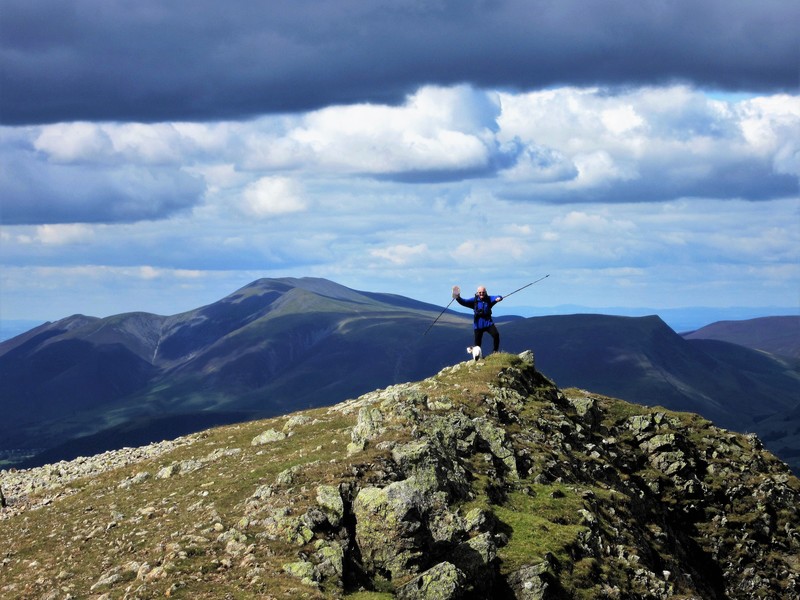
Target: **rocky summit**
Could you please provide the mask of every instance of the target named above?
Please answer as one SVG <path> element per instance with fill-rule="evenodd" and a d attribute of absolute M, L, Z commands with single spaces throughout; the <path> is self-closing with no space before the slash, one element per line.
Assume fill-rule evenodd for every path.
<path fill-rule="evenodd" d="M 531 351 L 518 355 L 502 354 L 454 365 L 423 381 L 391 386 L 330 407 L 209 430 L 145 448 L 131 448 L 24 471 L 0 471 L 3 505 L 0 514 L 0 595 L 4 598 L 71 599 L 197 598 L 516 599 L 800 599 L 800 481 L 753 436 L 723 430 L 696 415 L 640 406 L 575 389 L 562 390 L 536 369 Z"/>

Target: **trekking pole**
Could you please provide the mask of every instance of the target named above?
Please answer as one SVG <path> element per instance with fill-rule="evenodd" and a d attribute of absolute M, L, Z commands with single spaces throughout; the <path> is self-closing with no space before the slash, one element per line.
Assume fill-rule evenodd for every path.
<path fill-rule="evenodd" d="M 540 278 L 535 281 L 525 285 L 510 293 L 502 297 L 504 299 L 513 294 L 518 292 L 539 282 L 548 277 L 549 277 L 549 273 L 543 277 Z"/>
<path fill-rule="evenodd" d="M 451 301 L 448 304 L 440 313 L 436 318 L 429 326 L 423 334 L 424 337 L 427 333 L 439 319 L 449 307 L 455 299 L 460 293 L 460 289 L 456 285 L 453 289 Z"/>

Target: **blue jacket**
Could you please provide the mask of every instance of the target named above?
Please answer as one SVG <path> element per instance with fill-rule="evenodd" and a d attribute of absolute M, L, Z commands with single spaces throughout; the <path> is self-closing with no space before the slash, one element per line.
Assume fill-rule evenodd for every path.
<path fill-rule="evenodd" d="M 463 299 L 458 295 L 455 300 L 461 305 L 468 308 L 472 308 L 474 312 L 474 320 L 473 329 L 485 329 L 493 325 L 491 310 L 494 305 L 501 299 L 501 296 L 487 296 L 487 300 L 483 300 L 476 296 L 467 300 Z"/>

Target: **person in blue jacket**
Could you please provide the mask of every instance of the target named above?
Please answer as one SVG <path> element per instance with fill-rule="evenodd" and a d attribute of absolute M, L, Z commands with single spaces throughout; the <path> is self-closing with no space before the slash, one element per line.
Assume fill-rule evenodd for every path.
<path fill-rule="evenodd" d="M 463 299 L 460 295 L 460 290 L 457 285 L 453 290 L 453 296 L 459 304 L 465 307 L 473 309 L 474 313 L 474 322 L 473 326 L 474 336 L 474 346 L 481 346 L 481 344 L 484 332 L 488 332 L 493 339 L 493 352 L 499 351 L 500 338 L 499 333 L 492 319 L 492 307 L 503 299 L 502 296 L 489 296 L 484 286 L 479 286 L 474 297 L 470 299 Z"/>

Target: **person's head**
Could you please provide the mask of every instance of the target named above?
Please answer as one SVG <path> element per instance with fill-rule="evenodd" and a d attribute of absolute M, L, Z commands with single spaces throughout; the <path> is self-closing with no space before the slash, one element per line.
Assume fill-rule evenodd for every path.
<path fill-rule="evenodd" d="M 477 289 L 476 294 L 477 296 L 484 297 L 488 296 L 485 286 L 479 286 Z"/>

